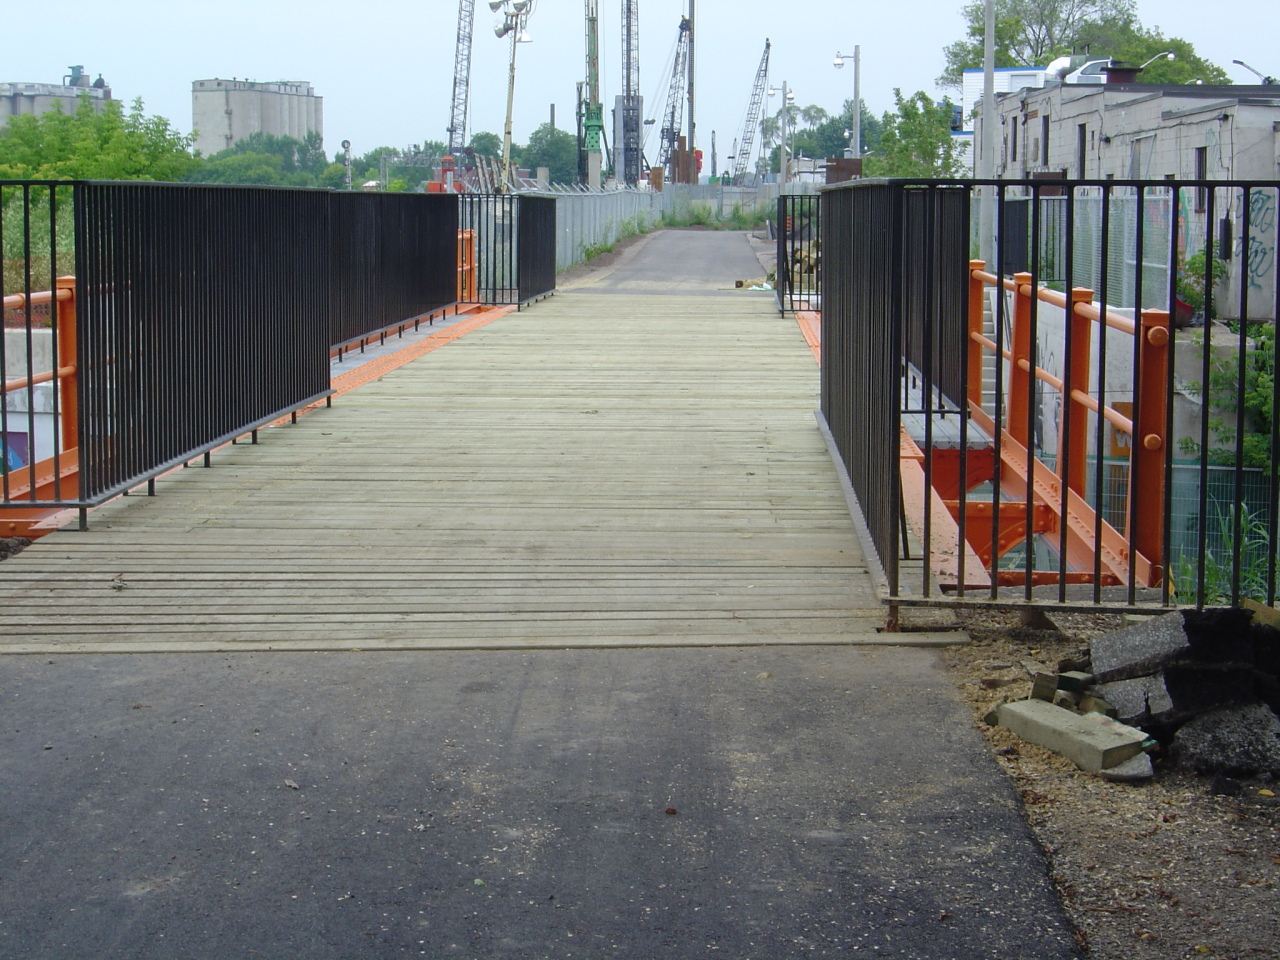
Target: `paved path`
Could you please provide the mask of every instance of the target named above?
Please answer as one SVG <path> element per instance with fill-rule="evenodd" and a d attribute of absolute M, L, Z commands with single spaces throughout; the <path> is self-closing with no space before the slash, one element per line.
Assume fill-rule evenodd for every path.
<path fill-rule="evenodd" d="M 646 960 L 841 958 L 1069 958 L 1074 944 L 1014 797 L 929 650 L 877 646 L 860 560 L 812 419 L 813 363 L 798 332 L 763 300 L 686 291 L 677 298 L 575 293 L 494 323 L 250 447 L 217 453 L 214 468 L 180 471 L 155 499 L 131 498 L 94 514 L 90 534 L 59 533 L 0 566 L 0 597 L 7 648 L 49 651 L 0 661 L 0 958 L 564 958 Z M 68 650 L 209 651 L 63 655 Z M 169 605 L 192 596 L 202 605 L 177 615 Z M 736 238 L 709 234 L 708 249 Z"/>

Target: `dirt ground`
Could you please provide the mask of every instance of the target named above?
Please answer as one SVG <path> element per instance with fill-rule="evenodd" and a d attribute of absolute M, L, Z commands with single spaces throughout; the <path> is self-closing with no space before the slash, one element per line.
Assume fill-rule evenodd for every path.
<path fill-rule="evenodd" d="M 1058 660 L 1083 650 L 1089 638 L 1122 626 L 1120 617 L 1097 615 L 1054 615 L 1059 631 L 1024 628 L 1015 613 L 958 613 L 957 626 L 973 637 L 971 645 L 949 649 L 946 658 L 951 677 L 973 710 L 974 720 L 1022 797 L 1025 813 L 1049 859 L 1054 880 L 1087 955 L 1098 960 L 1166 960 L 1183 957 L 1233 958 L 1280 957 L 1280 797 L 1280 783 L 1245 781 L 1234 796 L 1214 792 L 1234 785 L 1172 769 L 1156 757 L 1156 779 L 1141 785 L 1112 783 L 1082 771 L 1057 755 L 980 720 L 996 703 L 1029 695 L 1030 677 L 1023 660 L 1056 666 Z"/>

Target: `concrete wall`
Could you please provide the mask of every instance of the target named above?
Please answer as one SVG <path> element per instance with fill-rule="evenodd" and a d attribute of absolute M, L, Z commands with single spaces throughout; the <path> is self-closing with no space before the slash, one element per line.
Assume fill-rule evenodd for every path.
<path fill-rule="evenodd" d="M 57 84 L 15 83 L 0 83 L 0 129 L 5 128 L 11 116 L 46 113 L 59 104 L 64 113 L 71 114 L 78 110 L 80 96 L 86 96 L 97 111 L 101 111 L 112 98 L 110 88 L 83 87 Z"/>
<path fill-rule="evenodd" d="M 217 79 L 193 81 L 192 92 L 193 126 L 196 132 L 195 148 L 205 156 L 212 156 L 256 132 L 302 140 L 311 130 L 323 134 L 323 98 L 316 96 L 311 85 L 303 81 L 270 83 Z"/>
<path fill-rule="evenodd" d="M 1024 89 L 998 98 L 997 177 L 1022 179 L 1045 173 L 1064 173 L 1068 179 L 1217 180 L 1280 181 L 1280 100 L 1271 87 L 1162 87 L 1151 85 L 1052 85 L 1038 89 Z M 1181 190 L 1176 215 L 1182 249 L 1189 254 L 1204 248 L 1206 226 L 1217 236 L 1228 230 L 1233 242 L 1225 260 L 1229 275 L 1219 292 L 1218 317 L 1238 317 L 1240 284 L 1248 285 L 1248 318 L 1269 319 L 1276 317 L 1277 189 L 1259 190 L 1251 196 L 1248 241 L 1243 236 L 1243 197 L 1239 190 L 1215 190 L 1215 223 L 1206 225 L 1203 194 Z"/>
<path fill-rule="evenodd" d="M 28 447 L 36 460 L 52 457 L 55 440 L 54 397 L 52 383 L 36 384 L 30 391 L 18 390 L 5 395 L 6 423 L 9 432 L 27 436 Z M 52 333 L 48 330 L 32 330 L 32 364 L 28 370 L 26 330 L 4 330 L 5 348 L 5 380 L 26 378 L 29 373 L 38 374 L 52 370 Z"/>

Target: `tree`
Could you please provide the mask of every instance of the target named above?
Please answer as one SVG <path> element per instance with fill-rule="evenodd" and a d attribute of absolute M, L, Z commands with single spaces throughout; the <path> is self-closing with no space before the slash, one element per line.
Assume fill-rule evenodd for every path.
<path fill-rule="evenodd" d="M 496 159 L 500 158 L 502 153 L 502 138 L 498 135 L 490 132 L 482 131 L 473 134 L 469 146 L 475 155 L 488 157 Z"/>
<path fill-rule="evenodd" d="M 545 122 L 532 133 L 521 158 L 522 164 L 532 171 L 539 167 L 548 167 L 551 183 L 570 184 L 577 182 L 578 176 L 576 137 Z"/>
<path fill-rule="evenodd" d="M 1135 19 L 1134 0 L 995 0 L 995 44 L 996 66 L 1019 66 L 1044 65 L 1056 57 L 1074 52 L 1079 33 L 1088 25 L 1132 23 Z M 973 0 L 962 9 L 967 25 L 967 39 L 958 41 L 943 49 L 947 67 L 937 81 L 944 87 L 960 88 L 964 69 L 981 68 L 983 61 L 985 26 L 985 5 L 983 0 Z"/>
<path fill-rule="evenodd" d="M 193 182 L 208 182 L 266 185 L 314 186 L 329 164 L 323 149 L 322 135 L 317 131 L 309 131 L 302 140 L 285 135 L 278 136 L 258 131 L 253 133 L 202 162 L 186 178 Z"/>
<path fill-rule="evenodd" d="M 885 112 L 882 121 L 883 130 L 876 152 L 864 159 L 864 174 L 870 177 L 903 177 L 942 178 L 959 176 L 961 171 L 955 142 L 951 135 L 952 105 L 948 102 L 937 104 L 922 90 L 905 99 L 900 90 L 895 88 L 896 112 Z"/>
<path fill-rule="evenodd" d="M 65 113 L 59 104 L 45 114 L 14 116 L 0 136 L 0 179 L 82 179 L 180 181 L 196 163 L 190 152 L 194 137 L 179 134 L 164 117 L 147 117 L 142 99 L 135 99 L 127 115 L 120 101 L 107 101 L 103 110 L 96 110 L 88 97 L 82 97 L 74 113 Z"/>

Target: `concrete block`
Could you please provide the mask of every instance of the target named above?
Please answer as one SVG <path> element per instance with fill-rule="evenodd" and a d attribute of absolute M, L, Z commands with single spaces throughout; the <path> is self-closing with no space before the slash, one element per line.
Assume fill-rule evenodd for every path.
<path fill-rule="evenodd" d="M 1024 700 L 1000 705 L 997 709 L 1000 724 L 1025 739 L 1045 747 L 1069 759 L 1082 769 L 1095 774 L 1140 754 L 1147 738 L 1144 732 L 1115 723 L 1103 724 L 1039 700 Z"/>
<path fill-rule="evenodd" d="M 1098 682 L 1104 683 L 1155 674 L 1166 661 L 1187 652 L 1188 646 L 1182 612 L 1177 611 L 1094 639 L 1091 644 L 1092 668 Z"/>
<path fill-rule="evenodd" d="M 1151 779 L 1154 775 L 1154 768 L 1149 755 L 1144 752 L 1136 755 L 1112 767 L 1106 768 L 1100 771 L 1099 775 L 1105 779 L 1117 782 L 1138 782 Z"/>

